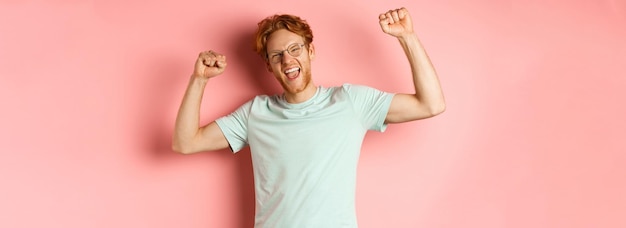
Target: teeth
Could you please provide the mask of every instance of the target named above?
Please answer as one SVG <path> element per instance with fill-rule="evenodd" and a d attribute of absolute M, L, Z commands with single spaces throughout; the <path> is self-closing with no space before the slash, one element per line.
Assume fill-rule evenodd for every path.
<path fill-rule="evenodd" d="M 287 74 L 294 72 L 300 69 L 301 68 L 296 68 L 298 67 L 289 69 L 286 71 L 284 72 Z"/>

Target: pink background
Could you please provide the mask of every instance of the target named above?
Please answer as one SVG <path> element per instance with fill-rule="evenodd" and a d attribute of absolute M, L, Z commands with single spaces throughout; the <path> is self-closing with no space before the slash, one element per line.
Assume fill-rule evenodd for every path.
<path fill-rule="evenodd" d="M 0 227 L 164 227 L 251 227 L 254 210 L 250 153 L 247 149 L 235 156 L 226 151 L 182 156 L 170 151 L 170 139 L 176 112 L 198 52 L 211 48 L 228 56 L 229 66 L 225 74 L 209 82 L 202 111 L 203 123 L 230 112 L 257 93 L 275 93 L 279 87 L 249 46 L 257 21 L 273 13 L 293 13 L 308 20 L 314 31 L 318 58 L 312 63 L 315 83 L 328 86 L 346 82 L 369 85 L 386 91 L 411 92 L 410 69 L 398 42 L 380 31 L 377 16 L 388 9 L 405 6 L 411 11 L 416 29 L 439 72 L 448 104 L 446 112 L 437 118 L 391 126 L 386 133 L 371 133 L 366 137 L 359 168 L 357 205 L 360 227 L 529 228 L 626 227 L 626 104 L 626 0 L 511 0 L 388 1 L 324 0 L 301 3 L 275 0 L 257 1 L 230 0 L 226 1 L 84 1 L 76 0 L 34 1 L 3 0 L 0 4 L 0 141 Z"/>

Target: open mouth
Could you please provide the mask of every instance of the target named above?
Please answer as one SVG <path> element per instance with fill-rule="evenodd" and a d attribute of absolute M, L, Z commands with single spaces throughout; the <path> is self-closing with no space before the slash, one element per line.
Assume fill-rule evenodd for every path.
<path fill-rule="evenodd" d="M 299 76 L 300 72 L 300 68 L 298 67 L 292 67 L 294 68 L 289 68 L 286 70 L 284 72 L 288 79 L 292 80 L 295 79 Z"/>

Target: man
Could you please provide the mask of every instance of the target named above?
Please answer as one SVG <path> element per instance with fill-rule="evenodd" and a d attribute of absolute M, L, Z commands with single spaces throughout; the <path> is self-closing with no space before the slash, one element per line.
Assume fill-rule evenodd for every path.
<path fill-rule="evenodd" d="M 256 204 L 255 227 L 288 228 L 313 228 L 357 227 L 355 208 L 356 167 L 363 139 L 367 130 L 384 131 L 388 123 L 399 123 L 431 117 L 444 111 L 445 103 L 436 73 L 425 51 L 413 30 L 410 14 L 404 7 L 384 13 L 379 15 L 380 26 L 384 32 L 397 38 L 405 52 L 410 63 L 415 90 L 415 94 L 391 94 L 367 87 L 347 84 L 337 87 L 326 88 L 313 84 L 310 62 L 316 57 L 312 33 L 308 24 L 298 17 L 290 15 L 275 15 L 260 22 L 256 37 L 256 50 L 264 59 L 268 70 L 273 74 L 284 90 L 284 94 L 271 96 L 262 95 L 254 98 L 229 115 L 219 118 L 205 126 L 199 128 L 199 115 L 202 96 L 206 84 L 211 78 L 223 73 L 226 67 L 226 57 L 213 51 L 201 52 L 198 58 L 178 114 L 173 139 L 173 150 L 185 154 L 229 148 L 236 153 L 246 145 L 250 146 L 253 164 Z"/>

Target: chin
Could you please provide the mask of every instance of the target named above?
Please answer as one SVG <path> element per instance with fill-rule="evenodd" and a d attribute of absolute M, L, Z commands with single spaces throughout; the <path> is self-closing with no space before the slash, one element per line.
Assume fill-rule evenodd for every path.
<path fill-rule="evenodd" d="M 305 74 L 299 76 L 303 78 L 301 78 L 297 79 L 297 83 L 292 84 L 288 82 L 287 76 L 281 75 L 281 79 L 279 79 L 279 81 L 284 91 L 284 92 L 288 93 L 295 94 L 305 91 L 310 85 L 311 81 L 310 79 L 311 79 L 310 75 Z"/>

